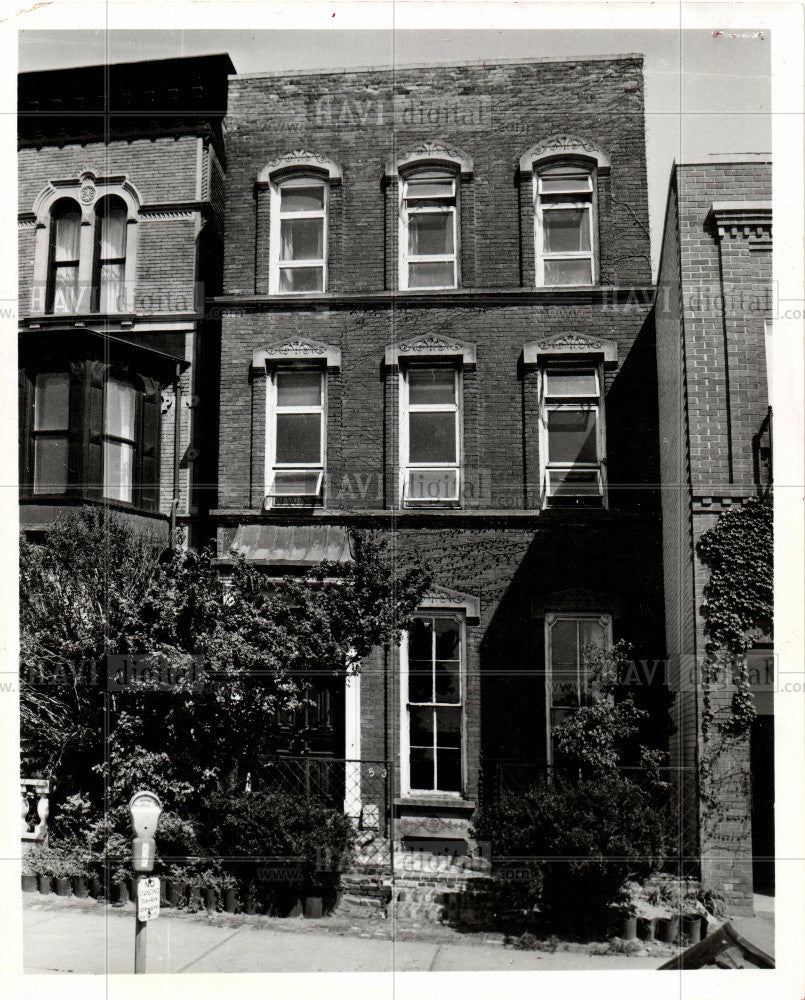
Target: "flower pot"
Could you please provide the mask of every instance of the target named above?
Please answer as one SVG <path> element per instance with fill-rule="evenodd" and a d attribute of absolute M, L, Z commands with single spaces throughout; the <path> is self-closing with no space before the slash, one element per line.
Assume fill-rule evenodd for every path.
<path fill-rule="evenodd" d="M 58 896 L 70 896 L 72 892 L 72 886 L 70 877 L 57 877 L 55 881 L 55 891 Z"/>
<path fill-rule="evenodd" d="M 206 887 L 203 891 L 203 896 L 205 908 L 209 911 L 217 911 L 218 893 L 215 888 Z"/>
<path fill-rule="evenodd" d="M 254 915 L 257 911 L 257 902 L 256 897 L 250 888 L 246 896 L 243 907 L 243 912 L 248 915 Z"/>
<path fill-rule="evenodd" d="M 177 881 L 173 879 L 167 879 L 165 882 L 165 901 L 167 906 L 173 908 L 178 907 L 181 894 L 181 884 Z"/>
<path fill-rule="evenodd" d="M 104 883 L 102 878 L 98 876 L 91 876 L 89 880 L 89 891 L 91 896 L 96 899 L 102 899 L 104 896 Z"/>
<path fill-rule="evenodd" d="M 196 885 L 192 885 L 188 887 L 188 909 L 192 912 L 200 910 L 203 906 L 202 899 L 202 890 L 200 886 Z"/>
<path fill-rule="evenodd" d="M 49 894 L 52 890 L 52 877 L 49 875 L 40 874 L 38 877 L 38 889 L 41 894 Z"/>
<path fill-rule="evenodd" d="M 621 937 L 625 940 L 634 940 L 637 936 L 637 916 L 623 916 L 621 923 Z"/>
<path fill-rule="evenodd" d="M 38 884 L 37 876 L 33 874 L 21 874 L 21 888 L 23 892 L 37 892 Z"/>
<path fill-rule="evenodd" d="M 659 918 L 657 928 L 657 939 L 665 943 L 672 944 L 678 942 L 679 932 L 679 916 L 676 914 L 672 916 Z"/>
<path fill-rule="evenodd" d="M 682 931 L 686 942 L 690 945 L 697 944 L 701 939 L 701 930 L 702 920 L 699 915 L 682 916 Z"/>
<path fill-rule="evenodd" d="M 310 919 L 317 919 L 323 917 L 323 896 L 320 894 L 313 894 L 304 896 L 303 909 L 304 917 Z"/>
<path fill-rule="evenodd" d="M 86 880 L 84 876 L 74 876 L 71 881 L 73 895 L 79 898 L 86 898 L 88 895 L 88 888 Z"/>
<path fill-rule="evenodd" d="M 224 891 L 223 902 L 223 908 L 226 913 L 235 913 L 237 909 L 237 891 L 234 889 L 228 889 Z"/>
<path fill-rule="evenodd" d="M 656 934 L 656 928 L 657 918 L 638 918 L 638 936 L 641 940 L 650 941 L 654 939 Z"/>
<path fill-rule="evenodd" d="M 111 889 L 111 900 L 113 905 L 123 905 L 129 902 L 130 897 L 128 884 L 127 881 L 119 881 L 113 883 Z"/>

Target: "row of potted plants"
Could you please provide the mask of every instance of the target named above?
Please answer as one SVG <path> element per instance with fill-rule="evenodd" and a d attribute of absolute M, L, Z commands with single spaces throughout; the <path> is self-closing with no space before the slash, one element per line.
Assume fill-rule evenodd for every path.
<path fill-rule="evenodd" d="M 628 940 L 637 938 L 674 943 L 696 944 L 708 931 L 708 918 L 721 916 L 723 909 L 723 898 L 716 892 L 703 893 L 698 883 L 690 878 L 663 873 L 656 873 L 641 882 L 628 880 L 621 888 L 618 898 L 612 905 L 620 920 L 620 937 Z"/>

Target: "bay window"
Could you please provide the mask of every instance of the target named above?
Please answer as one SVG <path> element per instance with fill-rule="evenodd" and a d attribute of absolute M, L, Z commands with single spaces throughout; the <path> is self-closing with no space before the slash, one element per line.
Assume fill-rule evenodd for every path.
<path fill-rule="evenodd" d="M 137 437 L 136 433 L 138 392 L 134 385 L 112 377 L 105 382 L 104 403 L 103 459 L 103 494 L 106 498 L 129 503 L 134 502 Z"/>
<path fill-rule="evenodd" d="M 420 171 L 401 178 L 400 289 L 423 289 L 454 288 L 458 286 L 458 259 L 457 178 L 453 173 L 433 169 Z"/>
<path fill-rule="evenodd" d="M 326 181 L 311 177 L 295 177 L 278 182 L 272 190 L 271 213 L 271 260 L 269 284 L 271 293 L 291 293 L 324 292 L 327 287 L 327 226 L 328 186 Z"/>
<path fill-rule="evenodd" d="M 593 365 L 557 365 L 546 366 L 542 372 L 542 395 L 540 449 L 542 472 L 542 493 L 545 505 L 600 503 L 604 496 L 604 444 L 602 382 L 600 367 Z"/>
<path fill-rule="evenodd" d="M 69 376 L 67 372 L 49 372 L 36 374 L 34 390 L 33 439 L 33 492 L 37 494 L 61 494 L 66 492 L 68 481 L 69 411 Z"/>
<path fill-rule="evenodd" d="M 274 507 L 308 505 L 321 503 L 325 452 L 325 397 L 324 374 L 320 369 L 299 369 L 276 370 L 269 382 L 267 434 L 267 486 L 266 503 Z"/>
<path fill-rule="evenodd" d="M 595 193 L 594 174 L 589 170 L 571 165 L 557 165 L 536 170 L 534 176 L 535 223 L 537 286 L 573 286 L 594 284 L 597 279 L 595 253 L 596 234 L 595 221 Z"/>
<path fill-rule="evenodd" d="M 406 792 L 424 792 L 461 793 L 463 786 L 463 620 L 458 616 L 427 614 L 416 617 L 403 646 L 403 699 L 405 707 L 403 722 L 403 770 Z"/>
<path fill-rule="evenodd" d="M 409 505 L 455 503 L 459 501 L 460 478 L 460 372 L 455 365 L 425 365 L 409 364 L 401 373 L 401 427 L 402 501 Z"/>

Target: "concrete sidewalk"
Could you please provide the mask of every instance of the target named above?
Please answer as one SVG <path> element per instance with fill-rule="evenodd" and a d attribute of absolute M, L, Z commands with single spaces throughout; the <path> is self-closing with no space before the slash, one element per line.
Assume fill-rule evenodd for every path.
<path fill-rule="evenodd" d="M 389 926 L 378 934 L 374 924 L 343 926 L 331 918 L 316 920 L 210 916 L 165 910 L 148 928 L 148 971 L 157 973 L 336 972 L 557 970 L 656 969 L 664 959 L 658 956 L 600 955 L 562 951 L 553 952 L 521 951 L 503 946 L 501 939 L 488 935 L 464 935 L 438 929 L 409 932 Z M 134 906 L 116 908 L 98 901 L 24 895 L 24 971 L 28 973 L 58 973 L 109 974 L 133 972 Z"/>

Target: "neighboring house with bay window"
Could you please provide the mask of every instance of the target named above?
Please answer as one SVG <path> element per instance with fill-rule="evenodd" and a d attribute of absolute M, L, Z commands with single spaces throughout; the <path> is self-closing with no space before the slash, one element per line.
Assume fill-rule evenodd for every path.
<path fill-rule="evenodd" d="M 225 155 L 222 127 L 231 62 L 227 56 L 204 57 L 25 73 L 19 77 L 19 395 L 21 528 L 30 532 L 44 531 L 64 507 L 78 503 L 106 503 L 145 530 L 174 544 L 181 524 L 196 541 L 206 512 L 214 503 L 215 450 L 198 444 L 217 424 L 218 328 L 204 319 L 204 297 L 219 290 Z"/>
<path fill-rule="evenodd" d="M 212 515 L 222 567 L 241 555 L 275 575 L 300 571 L 323 558 L 349 559 L 349 532 L 369 530 L 390 541 L 399 566 L 416 551 L 431 565 L 435 580 L 400 648 L 376 650 L 344 687 L 324 698 L 327 753 L 366 764 L 346 767 L 347 799 L 361 829 L 384 835 L 393 816 L 397 839 L 411 843 L 437 837 L 463 850 L 478 796 L 543 778 L 552 767 L 552 727 L 592 697 L 583 648 L 625 639 L 654 660 L 664 656 L 656 373 L 652 325 L 641 58 L 627 57 L 385 70 L 253 75 L 230 80 L 223 294 L 210 303 L 222 315 L 218 505 Z M 379 799 L 367 762 L 391 762 L 390 800 Z"/>

